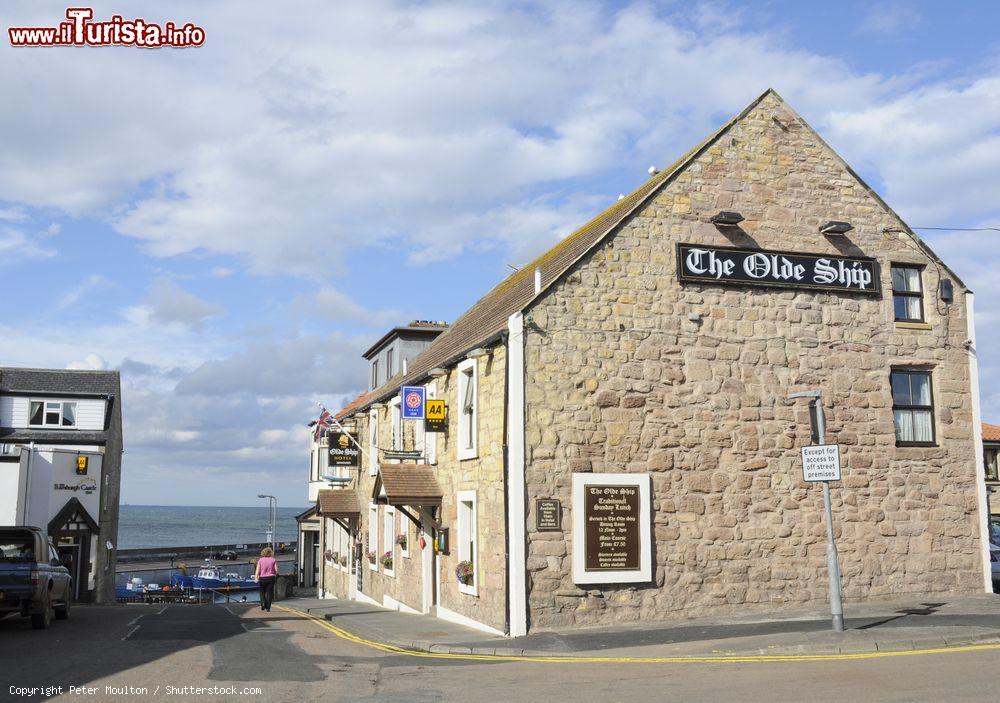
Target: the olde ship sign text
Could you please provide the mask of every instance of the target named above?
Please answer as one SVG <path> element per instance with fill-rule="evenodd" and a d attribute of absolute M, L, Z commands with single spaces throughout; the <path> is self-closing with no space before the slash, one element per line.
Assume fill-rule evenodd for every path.
<path fill-rule="evenodd" d="M 878 265 L 874 259 L 841 257 L 827 255 L 703 246 L 688 244 L 677 244 L 678 274 L 682 282 L 706 282 L 727 285 L 752 285 L 829 290 L 876 295 L 880 294 Z"/>

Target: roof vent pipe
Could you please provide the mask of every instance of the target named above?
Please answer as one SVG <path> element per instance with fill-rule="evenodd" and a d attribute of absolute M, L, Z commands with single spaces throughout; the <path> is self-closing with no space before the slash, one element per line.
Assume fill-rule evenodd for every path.
<path fill-rule="evenodd" d="M 542 281 L 540 268 L 536 268 L 534 272 L 534 290 L 535 296 L 541 292 Z"/>

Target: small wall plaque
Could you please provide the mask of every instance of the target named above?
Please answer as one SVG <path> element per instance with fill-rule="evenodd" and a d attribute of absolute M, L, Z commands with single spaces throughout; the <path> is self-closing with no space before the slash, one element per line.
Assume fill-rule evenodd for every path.
<path fill-rule="evenodd" d="M 536 531 L 562 531 L 562 521 L 561 504 L 558 499 L 536 499 L 535 509 L 536 525 Z"/>

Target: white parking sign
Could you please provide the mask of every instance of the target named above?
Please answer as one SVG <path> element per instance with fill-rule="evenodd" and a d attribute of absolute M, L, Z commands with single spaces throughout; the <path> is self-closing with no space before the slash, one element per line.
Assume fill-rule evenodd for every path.
<path fill-rule="evenodd" d="M 833 444 L 831 445 L 814 445 L 802 447 L 803 473 L 803 480 L 808 482 L 827 481 L 841 481 L 841 469 L 839 445 Z"/>

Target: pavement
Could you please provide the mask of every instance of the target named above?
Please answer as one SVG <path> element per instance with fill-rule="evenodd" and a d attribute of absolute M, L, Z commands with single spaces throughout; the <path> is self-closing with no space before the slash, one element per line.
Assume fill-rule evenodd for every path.
<path fill-rule="evenodd" d="M 917 651 L 1000 642 L 1000 594 L 985 594 L 968 596 L 923 598 L 845 605 L 845 632 L 832 632 L 830 614 L 814 608 L 786 608 L 763 614 L 633 623 L 619 626 L 533 633 L 519 638 L 497 637 L 431 616 L 410 614 L 346 600 L 298 598 L 282 601 L 283 605 L 323 619 L 358 638 L 409 650 L 437 653 L 543 657 L 552 656 L 637 658 L 663 656 L 830 655 Z"/>

